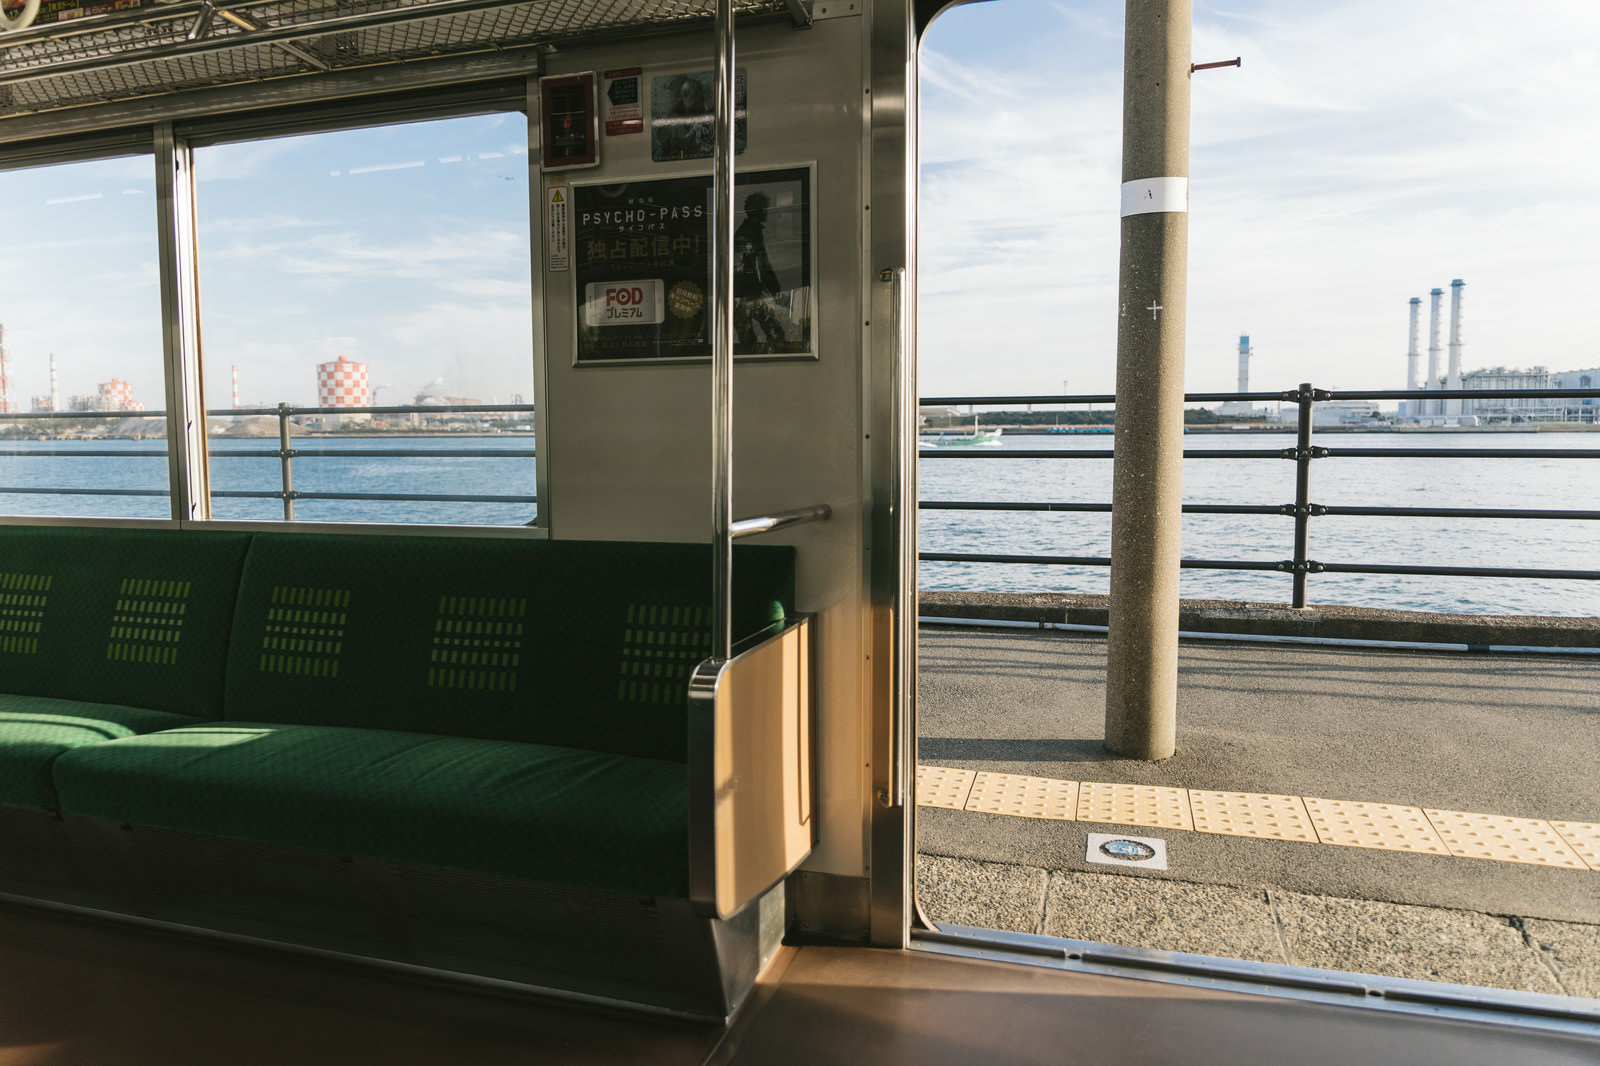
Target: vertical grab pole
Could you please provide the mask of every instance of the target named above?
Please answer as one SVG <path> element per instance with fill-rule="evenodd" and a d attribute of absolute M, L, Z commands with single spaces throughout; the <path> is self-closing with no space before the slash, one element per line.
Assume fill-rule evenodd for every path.
<path fill-rule="evenodd" d="M 1301 383 L 1297 397 L 1296 495 L 1295 512 L 1294 568 L 1292 602 L 1294 608 L 1306 607 L 1308 574 L 1310 501 L 1309 482 L 1310 478 L 1314 390 L 1309 383 Z"/>
<path fill-rule="evenodd" d="M 734 99 L 735 51 L 732 0 L 717 0 L 715 16 L 716 76 L 714 107 L 715 141 L 714 147 L 712 283 L 713 501 L 713 575 L 712 656 L 718 659 L 730 659 L 732 646 L 731 596 L 732 554 L 732 388 L 733 321 Z"/>

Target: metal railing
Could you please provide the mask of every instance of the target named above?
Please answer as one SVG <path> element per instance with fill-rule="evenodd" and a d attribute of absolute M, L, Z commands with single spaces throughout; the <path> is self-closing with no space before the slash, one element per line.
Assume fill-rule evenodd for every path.
<path fill-rule="evenodd" d="M 1311 500 L 1311 471 L 1316 460 L 1335 458 L 1523 458 L 1600 459 L 1600 449 L 1439 448 L 1417 447 L 1393 448 L 1328 447 L 1312 444 L 1315 404 L 1331 401 L 1493 399 L 1597 399 L 1600 389 L 1333 391 L 1302 384 L 1298 389 L 1280 392 L 1186 394 L 1187 403 L 1238 402 L 1283 402 L 1297 405 L 1296 444 L 1288 449 L 1184 449 L 1184 459 L 1278 459 L 1296 463 L 1295 501 L 1277 505 L 1184 504 L 1183 514 L 1290 516 L 1294 519 L 1293 556 L 1285 560 L 1183 559 L 1180 566 L 1187 569 L 1278 572 L 1293 575 L 1292 606 L 1305 607 L 1309 574 L 1330 573 L 1600 581 L 1600 570 L 1325 562 L 1312 558 L 1308 544 L 1312 518 L 1343 516 L 1600 521 L 1600 511 L 1486 508 L 1433 508 L 1323 505 Z M 1114 405 L 1114 395 L 1061 395 L 924 397 L 922 407 Z M 920 552 L 919 561 L 1109 567 L 1110 557 Z M 1113 459 L 1112 449 L 1078 450 L 1009 449 L 992 451 L 964 448 L 921 452 L 921 459 Z M 920 500 L 918 510 L 1112 512 L 1111 503 L 952 501 Z"/>
<path fill-rule="evenodd" d="M 536 504 L 536 495 L 461 493 L 336 492 L 301 491 L 294 488 L 294 459 L 299 458 L 433 458 L 453 460 L 467 458 L 532 459 L 536 449 L 494 448 L 422 448 L 295 447 L 292 437 L 292 417 L 336 417 L 402 415 L 424 418 L 457 413 L 532 414 L 534 405 L 416 405 L 373 407 L 300 407 L 285 403 L 270 407 L 217 409 L 206 412 L 208 418 L 275 417 L 278 423 L 277 449 L 218 446 L 207 450 L 210 457 L 278 459 L 280 488 L 264 490 L 210 490 L 212 498 L 281 499 L 284 519 L 293 522 L 295 500 L 516 504 Z M 64 487 L 0 486 L 0 494 L 169 497 L 169 489 L 126 489 L 85 486 Z M 165 419 L 165 411 L 71 412 L 11 413 L 0 415 L 0 422 L 98 419 L 120 421 L 132 418 Z M 106 458 L 167 457 L 169 451 L 83 448 L 69 452 L 73 458 Z M 0 457 L 44 456 L 59 457 L 64 453 L 0 446 Z"/>

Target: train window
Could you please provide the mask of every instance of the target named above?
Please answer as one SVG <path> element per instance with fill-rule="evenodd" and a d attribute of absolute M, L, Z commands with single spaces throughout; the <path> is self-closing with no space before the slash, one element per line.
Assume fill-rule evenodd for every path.
<path fill-rule="evenodd" d="M 194 151 L 201 315 L 213 515 L 217 519 L 494 524 L 526 524 L 535 519 L 534 378 L 526 117 L 518 111 L 202 146 Z"/>
<path fill-rule="evenodd" d="M 126 518 L 168 518 L 171 508 L 164 418 L 163 353 L 153 166 L 148 154 L 18 169 L 0 173 L 0 230 L 6 237 L 5 305 L 0 314 L 0 510 L 8 514 Z"/>

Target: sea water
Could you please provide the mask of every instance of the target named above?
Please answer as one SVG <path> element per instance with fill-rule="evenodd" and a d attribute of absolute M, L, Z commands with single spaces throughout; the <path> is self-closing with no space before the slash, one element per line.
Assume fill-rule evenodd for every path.
<path fill-rule="evenodd" d="M 1600 459 L 1474 458 L 1474 449 L 1600 450 L 1600 434 L 1431 434 L 1374 432 L 1321 437 L 1319 443 L 1341 448 L 1446 448 L 1463 453 L 1455 458 L 1326 458 L 1312 463 L 1311 500 L 1322 505 L 1600 510 Z M 1324 562 L 1600 570 L 1600 522 L 1505 519 L 1320 517 L 1310 523 L 1310 558 Z M 508 453 L 533 451 L 531 434 L 296 437 L 295 448 L 378 454 L 297 457 L 292 464 L 298 492 L 434 495 L 535 496 L 534 460 Z M 7 441 L 0 445 L 0 490 L 110 488 L 123 496 L 0 493 L 0 509 L 10 513 L 160 518 L 169 516 L 167 465 L 162 441 Z M 917 465 L 921 500 L 1104 503 L 1111 499 L 1111 460 L 1070 456 L 1112 447 L 1109 434 L 1005 437 L 1000 447 L 971 450 L 984 458 L 925 458 Z M 1312 574 L 1308 586 L 1310 602 L 1436 611 L 1549 615 L 1600 615 L 1600 581 Z M 1110 514 L 923 510 L 919 517 L 920 550 L 927 552 L 1104 557 L 1110 553 Z M 497 503 L 299 499 L 294 510 L 298 521 L 525 524 L 535 516 L 533 502 Z M 1287 459 L 1186 459 L 1183 500 L 1192 504 L 1283 505 L 1295 500 L 1295 464 Z M 923 589 L 1104 593 L 1110 576 L 1106 567 L 922 562 L 918 578 Z M 1186 515 L 1181 549 L 1185 558 L 1276 561 L 1293 556 L 1293 519 L 1286 516 Z M 213 451 L 250 453 L 211 458 L 212 487 L 219 492 L 277 492 L 282 485 L 276 438 L 213 441 Z M 1184 597 L 1288 603 L 1292 578 L 1279 573 L 1184 570 L 1180 588 Z M 1294 446 L 1293 433 L 1189 434 L 1185 446 L 1192 450 L 1275 450 Z M 282 519 L 281 500 L 215 497 L 212 511 L 218 519 Z M 1005 458 L 1021 450 L 1060 452 L 1062 459 Z M 462 449 L 507 455 L 464 458 L 447 454 Z"/>

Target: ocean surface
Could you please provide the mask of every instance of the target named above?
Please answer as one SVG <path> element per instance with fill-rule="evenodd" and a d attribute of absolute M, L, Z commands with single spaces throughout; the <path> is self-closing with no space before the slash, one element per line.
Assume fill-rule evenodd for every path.
<path fill-rule="evenodd" d="M 1461 451 L 1461 458 L 1328 458 L 1312 464 L 1311 498 L 1314 503 L 1381 506 L 1600 509 L 1600 459 L 1500 459 L 1471 457 L 1474 448 L 1600 449 L 1600 434 L 1470 434 L 1363 433 L 1321 437 L 1319 443 L 1343 448 L 1426 447 Z M 369 454 L 302 455 L 293 461 L 294 488 L 300 492 L 535 496 L 534 460 L 532 436 L 297 437 L 297 450 Z M 1311 521 L 1310 556 L 1322 562 L 1600 569 L 1600 521 L 1323 517 Z M 166 462 L 161 441 L 7 441 L 0 444 L 0 489 L 99 487 L 158 495 L 73 496 L 0 493 L 0 508 L 11 513 L 161 518 L 168 515 Z M 1111 460 L 1070 458 L 1072 453 L 1110 449 L 1110 435 L 1010 436 L 986 458 L 926 458 L 919 463 L 920 499 L 1105 503 L 1111 495 Z M 1439 611 L 1549 615 L 1600 615 L 1600 581 L 1313 574 L 1308 587 L 1310 602 Z M 1110 514 L 923 511 L 918 519 L 922 551 L 1108 556 Z M 524 524 L 534 518 L 536 504 L 299 499 L 294 508 L 300 521 Z M 1286 459 L 1186 459 L 1183 478 L 1185 503 L 1275 505 L 1294 501 L 1294 464 Z M 1103 567 L 924 562 L 919 565 L 921 587 L 944 590 L 1106 592 L 1109 572 Z M 1183 524 L 1184 557 L 1279 561 L 1292 558 L 1293 519 L 1284 516 L 1189 516 Z M 218 491 L 278 491 L 280 480 L 275 438 L 213 441 L 213 450 L 246 453 L 211 458 L 213 487 Z M 1288 603 L 1292 584 L 1288 574 L 1185 570 L 1180 588 L 1184 596 Z M 1188 434 L 1188 449 L 1259 450 L 1290 447 L 1293 433 Z M 219 519 L 282 519 L 281 500 L 217 497 L 212 508 Z M 1007 451 L 1058 450 L 1063 459 L 1007 459 Z M 446 458 L 457 449 L 488 454 Z"/>

